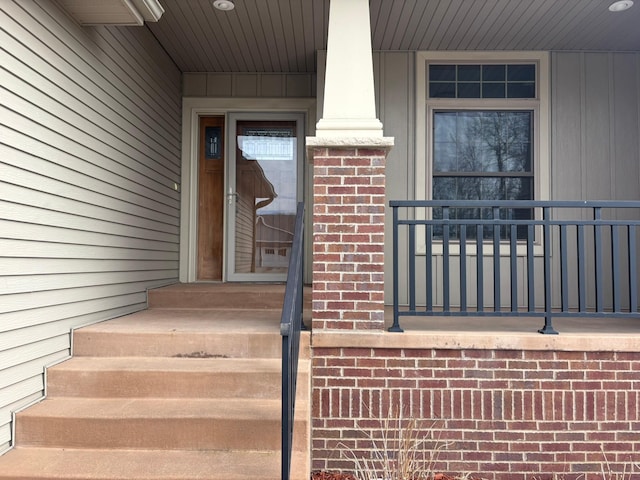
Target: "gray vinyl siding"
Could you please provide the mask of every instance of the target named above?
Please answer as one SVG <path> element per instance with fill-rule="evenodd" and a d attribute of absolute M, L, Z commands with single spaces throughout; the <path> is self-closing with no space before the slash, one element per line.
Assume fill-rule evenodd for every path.
<path fill-rule="evenodd" d="M 374 69 L 378 117 L 383 124 L 385 136 L 394 137 L 394 146 L 389 153 L 387 160 L 386 177 L 386 205 L 391 200 L 407 200 L 415 198 L 415 125 L 414 121 L 416 108 L 414 92 L 415 88 L 414 56 L 413 52 L 385 52 L 374 54 Z M 385 219 L 385 279 L 392 279 L 392 245 L 391 240 L 392 220 L 389 209 Z M 392 281 L 385 281 L 385 299 L 387 303 L 392 303 Z M 406 291 L 406 280 L 403 276 L 399 287 L 401 291 Z"/>
<path fill-rule="evenodd" d="M 553 199 L 566 200 L 640 200 L 640 53 L 558 52 L 552 54 L 552 165 L 551 186 Z M 604 299 L 608 307 L 612 299 L 612 284 L 610 276 L 604 276 Z M 629 210 L 617 214 L 622 219 L 625 215 L 637 219 L 640 212 Z M 570 285 L 570 301 L 577 302 L 577 285 Z M 593 258 L 588 256 L 586 270 L 591 272 L 595 269 Z M 588 288 L 593 292 L 595 279 L 587 277 Z M 610 256 L 604 255 L 605 270 L 610 268 Z M 628 286 L 621 285 L 623 298 L 628 295 Z M 569 264 L 570 271 L 575 271 L 576 267 L 574 259 Z M 610 238 L 604 235 L 605 248 L 609 248 Z M 587 235 L 587 248 L 592 247 L 592 238 Z M 622 252 L 626 253 L 626 246 L 621 244 Z M 590 307 L 594 306 L 592 299 Z"/>
<path fill-rule="evenodd" d="M 554 199 L 573 200 L 639 200 L 640 194 L 640 53 L 585 53 L 560 52 L 552 54 L 552 193 Z"/>
<path fill-rule="evenodd" d="M 179 249 L 180 167 L 181 74 L 146 27 L 80 27 L 51 1 L 24 2 L 7 0 L 0 3 L 0 250 L 0 453 L 11 444 L 11 413 L 42 397 L 44 390 L 43 368 L 70 355 L 71 329 L 146 308 L 146 289 L 177 281 Z"/>

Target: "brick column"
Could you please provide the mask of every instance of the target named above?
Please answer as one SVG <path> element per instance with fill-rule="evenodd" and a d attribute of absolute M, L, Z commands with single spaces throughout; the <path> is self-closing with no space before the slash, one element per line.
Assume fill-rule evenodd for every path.
<path fill-rule="evenodd" d="M 313 306 L 312 329 L 317 330 L 384 330 L 384 233 L 385 205 L 385 167 L 387 154 L 393 143 L 393 138 L 380 137 L 364 139 L 338 139 L 314 138 L 306 140 L 313 162 L 313 287 L 312 300 Z"/>

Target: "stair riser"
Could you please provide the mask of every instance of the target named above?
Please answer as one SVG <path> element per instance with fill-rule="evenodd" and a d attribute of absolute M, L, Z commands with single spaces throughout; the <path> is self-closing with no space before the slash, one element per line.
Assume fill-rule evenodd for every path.
<path fill-rule="evenodd" d="M 276 451 L 263 452 L 257 451 L 201 451 L 95 450 L 82 450 L 35 448 L 24 449 L 16 448 L 0 458 L 0 479 L 5 480 L 199 480 L 280 480 L 280 453 Z M 291 480 L 309 480 L 306 455 L 300 452 L 293 452 Z"/>
<path fill-rule="evenodd" d="M 276 450 L 280 448 L 280 420 L 213 419 L 209 418 L 153 419 L 86 419 L 33 417 L 25 418 L 18 418 L 16 433 L 17 444 L 21 447 L 74 448 L 91 449 L 95 448 L 201 450 Z M 308 443 L 308 438 L 296 438 L 294 448 L 302 452 Z"/>
<path fill-rule="evenodd" d="M 215 285 L 186 285 L 175 287 L 153 289 L 148 292 L 148 308 L 179 308 L 196 309 L 200 308 L 219 309 L 232 309 L 243 308 L 259 310 L 282 310 L 285 288 L 285 284 L 264 284 L 259 287 L 248 284 L 241 284 L 228 283 Z M 311 289 L 307 287 L 304 291 L 304 305 L 306 310 L 311 311 Z"/>
<path fill-rule="evenodd" d="M 74 333 L 74 348 L 73 355 L 78 356 L 134 356 L 191 357 L 200 358 L 204 357 L 255 358 L 281 358 L 282 342 L 280 335 L 275 334 L 256 334 L 244 335 L 240 333 L 220 334 L 193 334 L 183 333 L 166 334 L 162 333 L 154 334 L 119 333 L 115 334 L 111 332 L 86 332 L 79 330 Z"/>
<path fill-rule="evenodd" d="M 283 303 L 284 287 L 280 291 L 273 294 L 263 294 L 240 292 L 227 291 L 222 294 L 214 295 L 206 293 L 194 292 L 165 292 L 161 290 L 149 292 L 148 299 L 149 308 L 178 308 L 231 309 L 239 307 L 260 310 L 282 310 Z"/>
<path fill-rule="evenodd" d="M 58 369 L 50 371 L 48 377 L 48 397 L 83 397 L 104 398 L 108 397 L 165 398 L 260 398 L 279 399 L 281 376 L 279 372 L 244 372 L 231 374 L 222 372 L 209 374 L 198 372 L 141 372 L 119 371 L 99 372 L 67 371 Z M 301 374 L 299 381 L 307 381 L 308 375 Z"/>

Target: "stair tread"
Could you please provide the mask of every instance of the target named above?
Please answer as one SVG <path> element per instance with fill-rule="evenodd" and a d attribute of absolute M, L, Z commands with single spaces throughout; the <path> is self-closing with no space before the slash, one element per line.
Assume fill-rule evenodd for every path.
<path fill-rule="evenodd" d="M 126 419 L 211 418 L 255 420 L 280 420 L 280 399 L 257 399 L 235 398 L 231 399 L 175 398 L 94 398 L 56 397 L 47 399 L 20 413 L 19 417 L 24 419 L 28 417 L 43 418 L 84 418 L 109 420 L 113 419 L 118 420 Z M 296 405 L 297 410 L 304 410 L 306 405 Z"/>
<path fill-rule="evenodd" d="M 102 357 L 78 356 L 50 368 L 49 371 L 85 371 L 89 372 L 96 371 L 152 371 L 195 372 L 209 372 L 214 373 L 227 372 L 231 373 L 242 372 L 280 372 L 281 366 L 281 360 L 276 358 L 221 358 L 217 357 L 205 358 L 198 358 L 198 355 L 207 355 L 202 352 L 195 352 L 189 357 Z M 305 362 L 300 362 L 301 368 L 309 368 Z"/>
<path fill-rule="evenodd" d="M 280 456 L 278 451 L 211 451 L 117 450 L 62 449 L 29 447 L 31 448 L 15 448 L 0 458 L 0 478 L 23 479 L 83 479 L 92 480 L 132 478 L 143 480 L 221 479 L 239 480 L 260 478 L 266 480 L 279 478 Z"/>
<path fill-rule="evenodd" d="M 160 315 L 155 315 L 152 309 L 79 329 L 74 332 L 73 356 L 98 356 L 102 357 L 131 356 L 171 357 L 196 355 L 241 358 L 281 358 L 282 340 L 279 325 L 279 316 L 271 318 L 251 312 L 251 317 L 247 319 L 225 320 L 215 320 L 204 313 L 202 317 L 194 316 L 179 317 L 165 311 Z M 301 342 L 308 344 L 308 335 L 301 336 Z"/>

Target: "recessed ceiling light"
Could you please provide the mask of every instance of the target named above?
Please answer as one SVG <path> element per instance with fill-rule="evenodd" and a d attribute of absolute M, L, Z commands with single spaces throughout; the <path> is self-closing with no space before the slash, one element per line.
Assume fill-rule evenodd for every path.
<path fill-rule="evenodd" d="M 216 9 L 224 11 L 228 11 L 232 10 L 236 7 L 235 6 L 232 0 L 214 0 L 213 5 Z"/>
<path fill-rule="evenodd" d="M 632 0 L 621 0 L 613 3 L 609 6 L 609 10 L 613 12 L 619 12 L 624 11 L 632 7 L 634 3 Z"/>

